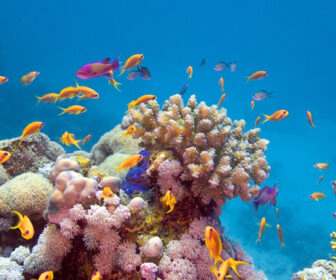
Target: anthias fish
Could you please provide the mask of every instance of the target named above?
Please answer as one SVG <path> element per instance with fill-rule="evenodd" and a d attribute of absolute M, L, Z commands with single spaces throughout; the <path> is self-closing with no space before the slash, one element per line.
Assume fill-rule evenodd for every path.
<path fill-rule="evenodd" d="M 193 71 L 193 67 L 192 66 L 188 66 L 186 72 L 188 75 L 189 80 L 191 77 L 192 79 Z"/>
<path fill-rule="evenodd" d="M 132 69 L 132 68 L 138 66 L 136 65 L 141 65 L 142 59 L 143 61 L 144 55 L 142 54 L 135 54 L 128 58 L 125 63 L 122 67 L 122 70 L 119 75 L 120 77 L 124 72 L 124 71 Z"/>
<path fill-rule="evenodd" d="M 223 260 L 220 256 L 220 255 L 222 251 L 222 244 L 220 236 L 216 230 L 213 227 L 207 226 L 205 230 L 205 244 L 208 249 L 209 249 L 210 259 L 214 259 L 214 265 L 216 265 L 219 261 L 223 262 Z"/>
<path fill-rule="evenodd" d="M 19 220 L 18 224 L 15 226 L 8 228 L 11 229 L 19 229 L 21 233 L 21 235 L 24 239 L 28 240 L 34 237 L 34 229 L 33 225 L 30 220 L 26 215 L 23 216 L 22 214 L 17 211 L 13 211 L 11 212 L 15 214 L 18 216 Z"/>
<path fill-rule="evenodd" d="M 247 81 L 254 80 L 260 80 L 264 78 L 264 77 L 268 75 L 269 74 L 265 71 L 262 70 L 254 72 L 251 76 L 247 76 Z"/>
<path fill-rule="evenodd" d="M 3 76 L 0 76 L 0 85 L 6 83 L 8 80 L 8 78 Z"/>
<path fill-rule="evenodd" d="M 119 166 L 113 167 L 118 170 L 117 171 L 118 173 L 123 169 L 129 169 L 137 165 L 143 158 L 143 156 L 141 155 L 133 155 L 126 158 Z"/>
<path fill-rule="evenodd" d="M 266 186 L 261 190 L 256 198 L 252 202 L 254 206 L 255 210 L 257 210 L 259 205 L 266 205 L 269 201 L 270 203 L 270 205 L 276 206 L 276 196 L 278 195 L 279 189 L 276 187 L 277 183 L 274 183 L 276 184 L 272 187 Z"/>
<path fill-rule="evenodd" d="M 0 164 L 4 163 L 5 162 L 11 157 L 11 153 L 7 151 L 0 150 Z"/>
<path fill-rule="evenodd" d="M 44 125 L 43 122 L 37 121 L 38 122 L 33 122 L 27 125 L 24 129 L 22 133 L 19 145 L 20 146 L 23 140 L 24 139 L 30 136 L 30 135 L 34 135 L 38 133 Z"/>
<path fill-rule="evenodd" d="M 267 98 L 271 97 L 271 96 L 274 92 L 275 91 L 268 92 L 265 90 L 261 90 L 257 92 L 252 96 L 254 100 L 259 101 L 263 100 Z"/>
<path fill-rule="evenodd" d="M 172 212 L 176 203 L 177 203 L 176 199 L 173 193 L 172 193 L 169 189 L 163 197 L 162 196 L 160 200 L 168 206 L 169 206 L 170 209 L 166 212 L 168 213 Z"/>
<path fill-rule="evenodd" d="M 90 79 L 103 76 L 106 73 L 111 70 L 118 70 L 120 67 L 119 62 L 119 58 L 115 59 L 111 64 L 109 58 L 107 58 L 100 61 L 95 62 L 87 64 L 83 66 L 77 71 L 76 76 L 81 79 Z"/>
<path fill-rule="evenodd" d="M 280 110 L 279 110 L 275 112 L 271 115 L 270 116 L 265 114 L 263 114 L 265 118 L 265 119 L 262 123 L 262 124 L 268 121 L 273 121 L 273 122 L 282 120 L 288 116 L 289 114 L 290 113 L 286 110 L 282 109 Z"/>

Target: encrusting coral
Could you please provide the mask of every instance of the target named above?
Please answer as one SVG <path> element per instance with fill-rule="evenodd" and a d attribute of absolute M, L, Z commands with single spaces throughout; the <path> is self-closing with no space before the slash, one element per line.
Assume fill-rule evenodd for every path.
<path fill-rule="evenodd" d="M 267 163 L 263 152 L 267 149 L 268 140 L 257 138 L 260 131 L 257 127 L 244 134 L 245 120 L 233 121 L 227 117 L 225 108 L 218 109 L 216 105 L 209 107 L 203 102 L 197 104 L 195 96 L 191 96 L 186 107 L 180 95 L 175 95 L 165 102 L 161 111 L 156 100 L 152 100 L 145 104 L 140 104 L 139 109 L 130 109 L 130 123 L 135 126 L 134 138 L 141 138 L 140 145 L 151 151 L 155 159 L 149 171 L 156 171 L 160 173 L 158 184 L 161 186 L 162 195 L 169 187 L 179 201 L 190 192 L 203 204 L 207 205 L 214 201 L 217 207 L 221 207 L 226 200 L 239 195 L 243 201 L 248 201 L 251 197 L 249 190 L 250 183 L 260 184 L 266 179 L 270 168 Z M 155 172 L 148 172 L 150 176 L 155 177 Z M 168 181 L 169 186 L 164 185 Z"/>

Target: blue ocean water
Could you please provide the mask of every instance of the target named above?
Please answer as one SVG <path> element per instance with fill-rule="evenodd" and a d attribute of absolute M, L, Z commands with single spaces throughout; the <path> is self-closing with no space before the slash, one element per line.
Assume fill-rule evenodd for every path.
<path fill-rule="evenodd" d="M 96 142 L 102 134 L 120 122 L 130 100 L 144 94 L 156 94 L 160 104 L 172 94 L 177 93 L 186 81 L 186 66 L 194 65 L 194 74 L 185 98 L 195 93 L 198 100 L 213 104 L 217 103 L 221 94 L 218 85 L 219 76 L 223 76 L 227 98 L 224 103 L 230 118 L 247 120 L 247 129 L 253 127 L 255 118 L 261 113 L 269 114 L 279 109 L 287 109 L 290 115 L 285 120 L 275 123 L 268 122 L 263 125 L 261 135 L 271 141 L 266 156 L 272 168 L 267 184 L 272 185 L 279 180 L 278 204 L 280 211 L 279 221 L 283 228 L 287 249 L 281 251 L 276 234 L 275 226 L 277 222 L 274 207 L 265 207 L 254 213 L 251 204 L 241 203 L 238 199 L 228 202 L 223 208 L 222 218 L 228 234 L 239 241 L 254 258 L 256 266 L 264 270 L 271 280 L 289 279 L 293 272 L 311 264 L 316 258 L 327 258 L 331 252 L 329 245 L 329 234 L 334 229 L 335 221 L 331 214 L 336 210 L 330 181 L 336 179 L 335 171 L 336 153 L 334 142 L 336 128 L 334 68 L 336 64 L 335 15 L 335 1 L 210 1 L 88 1 L 6 1 L 1 3 L 0 74 L 9 78 L 9 82 L 0 86 L 1 122 L 0 139 L 20 136 L 23 128 L 32 121 L 40 120 L 45 123 L 43 131 L 56 141 L 66 129 L 81 138 L 89 133 L 93 135 L 90 145 Z M 108 57 L 114 58 L 120 55 L 123 62 L 133 53 L 143 53 L 145 57 L 143 63 L 152 72 L 152 79 L 128 81 L 125 75 L 115 79 L 123 84 L 119 93 L 102 78 L 78 82 L 100 92 L 100 99 L 80 101 L 88 110 L 83 116 L 57 116 L 60 111 L 55 104 L 36 104 L 35 95 L 56 92 L 67 86 L 75 85 L 75 73 L 82 65 Z M 250 103 L 252 94 L 259 89 L 274 90 L 272 98 L 256 103 L 255 110 L 251 112 Z M 265 215 L 272 227 L 265 230 L 262 246 L 254 244 L 259 227 L 254 224 Z M 211 69 L 220 60 L 237 62 L 238 72 L 216 72 Z M 22 75 L 34 70 L 42 73 L 31 85 L 24 87 L 19 83 Z M 246 83 L 245 77 L 258 70 L 265 70 L 270 73 L 264 80 Z M 325 192 L 327 198 L 317 203 L 308 198 L 312 192 Z M 330 162 L 330 169 L 322 172 L 312 168 L 316 162 Z M 306 109 L 312 112 L 316 128 L 310 127 L 306 119 Z M 197 67 L 204 57 L 207 63 L 201 68 Z M 74 102 L 64 101 L 59 106 L 66 107 Z M 319 185 L 317 181 L 322 173 L 326 177 Z"/>

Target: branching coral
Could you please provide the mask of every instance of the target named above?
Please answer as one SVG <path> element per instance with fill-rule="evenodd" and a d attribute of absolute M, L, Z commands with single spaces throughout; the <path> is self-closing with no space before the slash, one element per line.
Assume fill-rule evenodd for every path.
<path fill-rule="evenodd" d="M 226 200 L 239 195 L 243 201 L 248 201 L 251 197 L 249 190 L 249 185 L 253 180 L 256 185 L 262 183 L 266 178 L 270 169 L 267 163 L 263 152 L 267 149 L 268 140 L 258 138 L 259 129 L 253 129 L 244 134 L 245 120 L 232 122 L 226 115 L 226 109 L 218 109 L 215 105 L 208 107 L 203 101 L 197 105 L 196 96 L 191 96 L 186 107 L 184 106 L 180 95 L 175 95 L 165 102 L 161 111 L 156 100 L 149 101 L 148 104 L 141 104 L 138 109 L 130 109 L 131 122 L 135 127 L 134 138 L 141 138 L 141 145 L 152 152 L 163 151 L 171 152 L 173 158 L 169 160 L 163 160 L 150 169 L 156 170 L 161 174 L 162 178 L 167 180 L 175 196 L 179 199 L 183 199 L 182 184 L 186 191 L 191 191 L 194 197 L 198 198 L 203 205 L 208 205 L 213 200 L 219 208 Z M 163 183 L 159 181 L 163 193 L 166 189 Z"/>

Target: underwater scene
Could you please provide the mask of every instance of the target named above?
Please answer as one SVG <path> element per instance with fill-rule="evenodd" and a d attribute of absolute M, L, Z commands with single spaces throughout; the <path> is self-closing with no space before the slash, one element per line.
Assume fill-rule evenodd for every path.
<path fill-rule="evenodd" d="M 47 1 L 2 1 L 0 13 L 0 100 L 1 104 L 0 157 L 0 280 L 87 280 L 225 280 L 329 280 L 336 279 L 336 133 L 335 94 L 336 5 L 335 1 L 226 1 L 131 1 Z"/>

